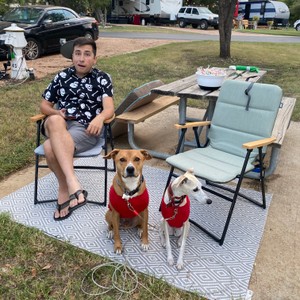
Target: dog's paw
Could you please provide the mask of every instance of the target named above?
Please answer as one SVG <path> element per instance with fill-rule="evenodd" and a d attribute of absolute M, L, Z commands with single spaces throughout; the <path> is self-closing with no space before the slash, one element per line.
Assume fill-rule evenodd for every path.
<path fill-rule="evenodd" d="M 141 243 L 141 247 L 143 250 L 144 251 L 148 251 L 149 249 L 149 243 Z"/>
<path fill-rule="evenodd" d="M 115 246 L 114 248 L 114 252 L 119 255 L 122 253 L 122 246 Z"/>
<path fill-rule="evenodd" d="M 161 244 L 163 248 L 166 248 L 166 242 L 165 238 L 161 238 Z"/>
<path fill-rule="evenodd" d="M 182 260 L 178 260 L 176 266 L 177 269 L 179 270 L 183 269 L 184 264 Z"/>
<path fill-rule="evenodd" d="M 108 230 L 107 233 L 107 237 L 108 239 L 112 239 L 113 237 L 113 231 L 112 230 Z"/>
<path fill-rule="evenodd" d="M 167 261 L 170 266 L 173 266 L 174 264 L 174 259 L 172 255 L 171 255 L 167 257 Z"/>

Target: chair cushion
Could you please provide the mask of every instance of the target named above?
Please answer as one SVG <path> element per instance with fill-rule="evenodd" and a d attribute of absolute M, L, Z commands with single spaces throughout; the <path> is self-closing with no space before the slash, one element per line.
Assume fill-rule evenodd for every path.
<path fill-rule="evenodd" d="M 249 110 L 246 110 L 248 98 L 245 92 L 250 83 L 240 81 L 226 80 L 222 86 L 213 116 L 211 126 L 209 133 L 210 144 L 213 148 L 243 157 L 245 156 L 245 149 L 242 148 L 242 144 L 264 138 L 271 137 L 272 131 L 279 107 L 282 97 L 282 89 L 275 85 L 255 83 L 249 92 L 251 96 Z M 258 154 L 255 149 L 251 155 L 252 158 Z"/>
<path fill-rule="evenodd" d="M 74 157 L 91 157 L 100 155 L 101 152 L 105 143 L 105 139 L 101 136 L 98 141 L 96 145 L 92 148 L 83 152 L 75 154 Z M 34 152 L 36 155 L 44 156 L 45 155 L 44 151 L 44 147 L 43 144 L 42 144 L 35 149 Z"/>
<path fill-rule="evenodd" d="M 228 182 L 236 178 L 237 175 L 240 174 L 243 164 L 244 158 L 239 156 L 233 155 L 229 153 L 215 149 L 210 146 L 204 148 L 198 148 L 194 149 L 168 157 L 166 160 L 168 163 L 177 168 L 184 171 L 193 167 L 195 175 L 201 178 L 220 183 Z M 255 167 L 249 162 L 246 169 L 247 172 L 252 170 Z"/>

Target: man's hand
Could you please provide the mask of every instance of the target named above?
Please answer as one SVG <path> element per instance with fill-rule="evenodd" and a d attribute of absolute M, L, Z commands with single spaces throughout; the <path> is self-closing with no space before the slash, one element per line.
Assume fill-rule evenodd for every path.
<path fill-rule="evenodd" d="M 87 134 L 92 135 L 100 135 L 103 125 L 103 120 L 98 116 L 92 120 L 86 130 Z"/>

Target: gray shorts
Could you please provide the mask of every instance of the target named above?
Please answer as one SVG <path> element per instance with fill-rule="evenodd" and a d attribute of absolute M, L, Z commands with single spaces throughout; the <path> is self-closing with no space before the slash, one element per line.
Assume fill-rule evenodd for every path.
<path fill-rule="evenodd" d="M 75 153 L 77 154 L 88 150 L 94 147 L 97 143 L 100 137 L 104 138 L 103 137 L 103 129 L 102 131 L 100 135 L 101 136 L 87 135 L 85 126 L 78 122 L 73 120 L 67 120 L 66 123 L 67 129 L 71 136 L 72 136 L 75 146 Z M 41 130 L 42 134 L 46 136 L 47 137 L 45 133 L 44 123 L 43 122 Z"/>

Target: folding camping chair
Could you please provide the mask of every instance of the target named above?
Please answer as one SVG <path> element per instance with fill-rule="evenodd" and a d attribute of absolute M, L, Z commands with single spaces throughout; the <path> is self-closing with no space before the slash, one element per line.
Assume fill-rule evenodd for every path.
<path fill-rule="evenodd" d="M 34 192 L 34 204 L 57 201 L 57 199 L 41 200 L 38 199 L 38 188 L 39 168 L 48 168 L 48 165 L 40 161 L 41 157 L 44 157 L 44 148 L 42 143 L 41 145 L 41 126 L 42 122 L 45 117 L 44 113 L 35 116 L 31 117 L 31 121 L 36 122 L 37 134 L 36 143 L 36 147 L 34 151 L 35 155 L 35 169 Z M 114 120 L 115 116 L 105 121 L 104 124 L 103 137 L 99 138 L 98 143 L 91 149 L 81 153 L 74 155 L 74 158 L 82 158 L 95 157 L 100 155 L 103 149 L 105 156 L 108 152 L 108 144 L 110 144 L 111 149 L 114 149 L 114 145 L 111 126 L 111 122 Z M 104 159 L 104 166 L 94 165 L 82 165 L 78 164 L 74 165 L 74 169 L 100 170 L 104 170 L 104 192 L 103 201 L 93 201 L 89 200 L 86 202 L 106 206 L 107 202 L 108 171 L 115 171 L 115 166 L 114 162 L 112 167 L 108 167 L 107 159 Z"/>
<path fill-rule="evenodd" d="M 266 146 L 272 144 L 276 139 L 271 137 L 272 131 L 282 97 L 282 90 L 277 86 L 269 84 L 254 83 L 227 80 L 222 85 L 213 116 L 211 121 L 187 123 L 186 125 L 175 125 L 180 131 L 180 138 L 176 153 L 165 160 L 171 167 L 166 186 L 167 187 L 173 176 L 177 176 L 174 172 L 175 168 L 184 172 L 193 166 L 196 176 L 206 181 L 206 185 L 202 188 L 206 191 L 231 202 L 230 208 L 223 228 L 219 231 L 205 228 L 193 219 L 189 221 L 206 233 L 221 245 L 224 241 L 238 196 L 242 197 L 266 209 L 263 161 L 266 151 Z M 240 193 L 240 189 L 245 173 L 250 172 L 256 168 L 260 171 L 259 179 L 261 188 L 261 202 Z M 193 127 L 198 147 L 184 152 L 179 153 L 183 146 L 186 130 Z M 208 140 L 207 146 L 200 147 L 199 137 L 196 133 L 198 126 L 209 125 Z M 227 183 L 237 178 L 237 183 L 232 187 L 224 186 L 223 183 Z M 222 192 L 217 191 L 216 187 L 226 189 L 231 196 L 227 196 Z"/>

